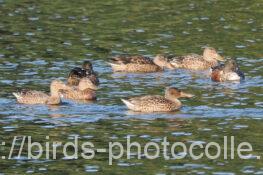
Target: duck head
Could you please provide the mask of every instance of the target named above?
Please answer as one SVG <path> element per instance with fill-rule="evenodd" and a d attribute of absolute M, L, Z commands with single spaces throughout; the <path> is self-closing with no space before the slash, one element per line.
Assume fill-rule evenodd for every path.
<path fill-rule="evenodd" d="M 85 70 L 92 70 L 93 69 L 92 64 L 90 61 L 86 60 L 85 60 L 82 65 L 82 68 Z"/>
<path fill-rule="evenodd" d="M 206 61 L 211 62 L 220 61 L 224 61 L 224 58 L 220 55 L 217 53 L 216 49 L 215 49 L 211 47 L 207 47 L 204 49 L 203 56 L 203 57 Z"/>
<path fill-rule="evenodd" d="M 167 88 L 165 92 L 165 96 L 166 98 L 171 100 L 180 98 L 184 97 L 189 98 L 193 97 L 194 95 L 187 93 L 186 93 L 182 91 L 177 88 L 173 87 L 169 87 L 171 88 Z"/>

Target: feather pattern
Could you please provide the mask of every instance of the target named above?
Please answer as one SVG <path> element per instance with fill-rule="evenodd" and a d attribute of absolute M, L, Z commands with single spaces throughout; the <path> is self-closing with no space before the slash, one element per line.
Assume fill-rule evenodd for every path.
<path fill-rule="evenodd" d="M 128 99 L 122 99 L 123 102 L 130 110 L 144 112 L 165 112 L 174 111 L 180 108 L 182 104 L 181 103 L 178 99 L 178 98 L 183 97 L 192 97 L 193 95 L 185 93 L 177 89 L 178 88 L 171 87 L 166 90 L 165 95 L 166 96 L 153 95 L 149 95 L 137 97 L 133 97 Z"/>
<path fill-rule="evenodd" d="M 213 48 L 208 47 L 204 49 L 203 54 L 203 55 L 194 54 L 190 54 L 182 56 L 176 57 L 170 59 L 170 63 L 176 68 L 181 68 L 193 70 L 205 70 L 218 65 L 218 60 L 223 61 L 221 60 L 225 60 L 216 52 L 217 51 Z"/>
<path fill-rule="evenodd" d="M 174 67 L 179 68 L 189 69 L 194 70 L 204 70 L 212 67 L 217 65 L 217 61 L 211 62 L 209 62 L 203 59 L 203 56 L 195 54 L 188 54 L 190 55 L 181 56 L 172 58 L 171 61 L 171 63 Z"/>
<path fill-rule="evenodd" d="M 44 92 L 32 90 L 33 91 L 27 90 L 22 90 L 21 92 L 13 93 L 13 95 L 18 99 L 16 100 L 20 103 L 29 104 L 46 104 L 50 97 L 50 96 L 44 93 Z"/>
<path fill-rule="evenodd" d="M 96 98 L 96 92 L 93 90 L 89 89 L 79 90 L 78 88 L 74 88 L 73 86 L 73 88 L 65 90 L 65 89 L 60 90 L 59 92 L 62 98 L 76 100 L 95 100 Z"/>
<path fill-rule="evenodd" d="M 119 56 L 111 59 L 111 62 L 109 63 L 112 67 L 113 71 L 118 72 L 155 72 L 163 70 L 162 68 L 154 63 L 153 60 L 148 57 L 138 56 Z"/>
<path fill-rule="evenodd" d="M 65 88 L 65 84 L 62 82 L 58 80 L 53 80 L 50 86 L 51 95 L 45 93 L 40 91 L 32 90 L 22 90 L 21 92 L 13 93 L 13 94 L 16 98 L 18 103 L 29 104 L 45 104 L 56 105 L 61 103 L 61 100 L 58 93 L 59 89 Z"/>
<path fill-rule="evenodd" d="M 173 102 L 172 101 L 167 99 L 162 96 L 152 96 L 148 95 L 148 96 L 137 97 L 131 98 L 127 100 L 126 101 L 130 103 L 130 105 L 127 105 L 129 109 L 136 111 L 154 112 L 157 111 L 162 112 L 169 111 L 173 111 L 180 108 L 182 104 Z"/>

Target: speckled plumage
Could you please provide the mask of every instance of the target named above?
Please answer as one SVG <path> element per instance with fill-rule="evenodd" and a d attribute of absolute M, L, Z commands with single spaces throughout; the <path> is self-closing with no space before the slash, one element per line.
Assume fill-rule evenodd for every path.
<path fill-rule="evenodd" d="M 139 56 L 120 56 L 112 58 L 112 61 L 116 62 L 114 63 L 126 64 L 130 63 L 139 64 L 154 64 L 154 62 L 149 57 Z"/>
<path fill-rule="evenodd" d="M 124 99 L 123 101 L 128 107 L 130 109 L 135 111 L 150 112 L 158 112 L 173 111 L 179 109 L 181 106 L 181 104 L 179 100 L 178 99 L 178 103 L 172 102 L 174 101 L 169 100 L 162 96 L 157 96 L 159 95 L 152 96 L 148 95 L 148 96 L 137 97 L 131 98 L 127 100 L 126 99 L 126 103 Z M 132 104 L 133 107 L 129 107 L 127 104 L 127 101 L 131 104 Z"/>
<path fill-rule="evenodd" d="M 95 100 L 96 98 L 96 94 L 95 89 L 96 91 L 96 85 L 94 88 L 94 85 L 90 79 L 88 78 L 82 78 L 79 83 L 78 86 L 68 86 L 68 88 L 66 89 L 61 89 L 59 92 L 59 93 L 61 96 L 63 98 L 75 100 Z"/>
<path fill-rule="evenodd" d="M 208 69 L 217 65 L 219 63 L 215 60 L 214 62 L 209 62 L 203 59 L 203 56 L 196 54 L 191 54 L 187 55 L 178 57 L 175 57 L 171 59 L 171 63 L 174 67 L 179 68 L 189 69 L 194 70 L 203 70 Z"/>
<path fill-rule="evenodd" d="M 153 95 L 148 95 L 139 97 L 135 97 L 127 99 L 122 99 L 122 100 L 130 110 L 142 112 L 165 112 L 174 111 L 180 108 L 182 104 L 181 103 L 177 98 L 184 97 L 192 97 L 193 95 L 185 93 L 175 88 L 171 87 L 172 88 L 167 89 L 165 93 L 165 96 Z"/>
<path fill-rule="evenodd" d="M 60 92 L 59 92 L 62 98 L 76 100 L 95 100 L 96 98 L 96 92 L 94 90 L 88 89 L 80 90 L 77 88 L 74 88 L 70 89 L 64 90 L 60 90 Z"/>
<path fill-rule="evenodd" d="M 113 71 L 118 72 L 140 72 L 144 73 L 149 72 L 156 72 L 161 71 L 165 68 L 163 67 L 172 68 L 172 65 L 164 58 L 159 55 L 158 55 L 152 60 L 151 58 L 142 56 L 120 56 L 112 58 L 110 63 L 109 63 L 112 67 Z"/>
<path fill-rule="evenodd" d="M 214 48 L 205 48 L 204 51 L 203 55 L 193 54 L 191 54 L 183 56 L 175 57 L 170 59 L 170 63 L 176 68 L 180 68 L 194 70 L 205 70 L 218 65 L 218 60 L 223 60 L 223 58 L 218 54 Z"/>
<path fill-rule="evenodd" d="M 54 105 L 62 103 L 58 93 L 58 92 L 60 88 L 66 88 L 62 81 L 57 80 L 53 80 L 50 86 L 51 95 L 49 95 L 43 92 L 34 90 L 24 90 L 20 92 L 14 93 L 12 94 L 17 98 L 17 102 L 19 103 L 28 104 L 45 104 Z"/>
<path fill-rule="evenodd" d="M 46 104 L 48 101 L 50 97 L 49 95 L 43 92 L 39 91 L 37 91 L 33 90 L 33 91 L 28 90 L 24 90 L 22 91 L 17 93 L 13 93 L 16 98 L 17 96 L 17 101 L 18 103 L 31 104 Z"/>

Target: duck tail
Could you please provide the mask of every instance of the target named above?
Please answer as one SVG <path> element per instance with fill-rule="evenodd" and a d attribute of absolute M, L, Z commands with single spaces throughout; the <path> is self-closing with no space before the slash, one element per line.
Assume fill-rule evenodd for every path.
<path fill-rule="evenodd" d="M 134 103 L 133 105 L 130 101 L 123 99 L 121 99 L 124 104 L 130 109 L 133 110 L 134 108 Z"/>
<path fill-rule="evenodd" d="M 19 93 L 11 93 L 18 99 L 21 97 Z"/>
<path fill-rule="evenodd" d="M 176 60 L 174 60 L 169 63 L 175 68 L 179 68 L 180 67 L 178 61 Z"/>
<path fill-rule="evenodd" d="M 123 71 L 125 66 L 115 63 L 111 62 L 108 62 L 108 64 L 112 67 L 113 71 L 119 72 L 117 71 Z"/>
<path fill-rule="evenodd" d="M 112 66 L 118 65 L 112 62 L 107 62 L 107 64 L 108 64 Z"/>

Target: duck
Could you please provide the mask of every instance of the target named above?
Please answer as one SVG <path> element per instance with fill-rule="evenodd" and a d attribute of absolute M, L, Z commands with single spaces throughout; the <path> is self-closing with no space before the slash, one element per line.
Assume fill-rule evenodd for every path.
<path fill-rule="evenodd" d="M 61 103 L 61 99 L 59 94 L 59 90 L 67 88 L 67 87 L 62 81 L 58 80 L 53 80 L 50 85 L 50 95 L 44 92 L 35 90 L 24 90 L 20 92 L 14 93 L 13 94 L 16 98 L 18 103 L 25 104 L 32 104 L 30 105 L 37 104 L 57 105 Z"/>
<path fill-rule="evenodd" d="M 62 98 L 74 100 L 96 100 L 96 94 L 97 86 L 95 86 L 93 82 L 88 78 L 84 77 L 86 78 L 81 78 L 79 83 L 78 86 L 74 86 L 69 88 L 60 89 L 59 92 L 60 97 Z"/>
<path fill-rule="evenodd" d="M 67 83 L 68 85 L 73 86 L 77 86 L 79 83 L 81 78 L 88 78 L 97 86 L 99 85 L 99 81 L 97 73 L 93 70 L 93 67 L 91 62 L 87 60 L 85 60 L 82 65 L 82 67 L 76 67 L 71 70 L 68 76 Z"/>
<path fill-rule="evenodd" d="M 165 69 L 163 68 L 173 69 L 174 67 L 169 63 L 167 58 L 164 56 L 160 54 L 159 54 L 153 59 L 152 59 L 148 57 L 135 55 L 136 56 L 119 56 L 113 57 L 109 63 L 111 66 L 114 72 L 133 72 L 131 73 L 139 72 L 143 73 L 152 72 L 157 72 L 162 71 Z"/>
<path fill-rule="evenodd" d="M 174 87 L 170 87 L 165 90 L 165 96 L 153 95 L 149 95 L 137 97 L 133 97 L 128 99 L 121 99 L 122 101 L 130 110 L 138 112 L 171 112 L 179 109 L 182 105 L 182 104 L 178 99 L 178 98 L 185 97 L 190 98 L 194 96 L 194 95 L 187 93 L 184 92 Z"/>
<path fill-rule="evenodd" d="M 224 58 L 220 55 L 217 53 L 216 49 L 215 49 L 211 47 L 206 47 L 203 52 L 203 55 L 194 54 L 190 54 L 182 56 L 176 57 L 170 59 L 170 63 L 172 64 L 175 69 L 178 68 L 180 68 L 192 70 L 205 70 L 209 69 L 218 65 L 218 61 L 224 61 Z"/>
<path fill-rule="evenodd" d="M 229 59 L 224 65 L 220 65 L 212 68 L 211 78 L 212 80 L 217 82 L 232 81 L 238 81 L 246 79 L 244 73 L 240 70 L 236 60 L 234 59 Z"/>

